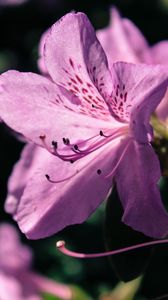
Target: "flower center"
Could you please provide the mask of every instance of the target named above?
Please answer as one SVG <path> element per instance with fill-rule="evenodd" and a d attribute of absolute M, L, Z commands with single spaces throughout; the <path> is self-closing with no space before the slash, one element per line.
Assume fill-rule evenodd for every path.
<path fill-rule="evenodd" d="M 46 144 L 45 141 L 45 135 L 41 136 L 40 137 L 46 149 L 52 154 L 56 156 L 62 160 L 68 162 L 73 163 L 78 160 L 83 158 L 106 145 L 106 144 L 118 139 L 120 140 L 123 137 L 128 135 L 129 131 L 128 126 L 124 126 L 113 130 L 108 130 L 104 131 L 100 130 L 99 134 L 87 139 L 74 144 L 71 143 L 69 138 L 62 137 L 62 140 L 65 147 L 58 149 L 58 144 L 56 141 L 52 141 L 50 149 Z M 117 159 L 117 161 L 113 167 L 111 172 L 107 174 L 100 168 L 94 171 L 99 175 L 101 175 L 103 179 L 106 179 L 113 176 L 124 156 L 130 144 L 130 141 L 127 142 L 120 155 Z M 53 179 L 47 174 L 45 175 L 47 180 L 52 183 L 61 183 L 67 181 L 71 179 L 82 171 L 85 167 L 85 164 L 83 167 L 77 168 L 69 175 L 66 176 L 68 177 Z"/>
<path fill-rule="evenodd" d="M 53 140 L 50 147 L 48 147 L 45 141 L 46 137 L 47 136 L 43 135 L 39 136 L 45 148 L 52 154 L 58 157 L 64 161 L 68 161 L 72 163 L 86 156 L 99 149 L 108 143 L 118 138 L 126 136 L 129 132 L 129 128 L 128 125 L 126 125 L 121 127 L 113 129 L 101 130 L 100 129 L 99 133 L 85 140 L 80 141 L 76 143 L 71 143 L 69 138 L 67 137 L 63 137 L 62 139 L 63 145 L 64 146 L 59 149 L 59 145 L 58 145 L 57 141 Z"/>

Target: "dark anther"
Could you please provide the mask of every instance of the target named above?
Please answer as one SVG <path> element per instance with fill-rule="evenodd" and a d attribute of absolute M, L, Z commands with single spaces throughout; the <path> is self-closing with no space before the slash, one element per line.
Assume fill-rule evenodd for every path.
<path fill-rule="evenodd" d="M 67 138 L 63 138 L 63 142 L 65 145 L 69 145 L 70 143 L 69 139 Z"/>
<path fill-rule="evenodd" d="M 42 141 L 43 140 L 46 138 L 45 133 L 44 135 L 40 135 L 39 137 Z"/>
<path fill-rule="evenodd" d="M 95 106 L 96 105 L 92 104 L 92 108 L 95 108 Z"/>
<path fill-rule="evenodd" d="M 50 176 L 47 174 L 45 174 L 45 177 L 48 179 L 46 180 L 50 180 Z"/>
<path fill-rule="evenodd" d="M 98 176 L 99 175 L 101 174 L 101 170 L 99 168 L 97 171 Z"/>
<path fill-rule="evenodd" d="M 52 142 L 52 146 L 56 149 L 58 144 L 57 143 L 57 142 L 53 140 Z"/>
<path fill-rule="evenodd" d="M 70 160 L 70 163 L 74 163 L 74 160 Z"/>
<path fill-rule="evenodd" d="M 104 135 L 102 130 L 100 130 L 99 134 L 100 132 L 100 136 L 103 136 Z"/>
<path fill-rule="evenodd" d="M 78 145 L 76 143 L 74 146 L 75 151 L 76 150 L 78 150 Z"/>

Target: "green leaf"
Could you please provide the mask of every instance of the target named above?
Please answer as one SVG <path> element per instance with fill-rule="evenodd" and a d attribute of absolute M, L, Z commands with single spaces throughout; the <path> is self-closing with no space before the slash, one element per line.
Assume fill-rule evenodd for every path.
<path fill-rule="evenodd" d="M 72 292 L 72 298 L 70 299 L 75 300 L 93 300 L 84 290 L 79 287 L 74 285 L 70 285 L 69 287 L 71 288 Z M 43 296 L 42 294 L 44 300 L 59 300 L 61 299 L 57 297 L 50 294 L 44 293 L 43 292 Z"/>
<path fill-rule="evenodd" d="M 142 277 L 138 277 L 138 278 L 134 280 L 127 283 L 120 282 L 114 289 L 111 293 L 108 294 L 101 297 L 100 300 L 133 300 L 135 295 L 137 292 L 140 286 Z"/>
<path fill-rule="evenodd" d="M 77 286 L 71 285 L 72 291 L 72 300 L 94 300 L 89 296 L 91 295 L 89 295 L 82 289 Z"/>
<path fill-rule="evenodd" d="M 43 292 L 42 296 L 44 300 L 59 300 L 61 299 L 57 297 L 50 294 L 44 293 Z"/>

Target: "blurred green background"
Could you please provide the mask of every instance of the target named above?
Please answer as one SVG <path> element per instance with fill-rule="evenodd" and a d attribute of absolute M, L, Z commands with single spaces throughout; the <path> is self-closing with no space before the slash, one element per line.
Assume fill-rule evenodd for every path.
<path fill-rule="evenodd" d="M 37 64 L 38 52 L 38 44 L 42 33 L 57 20 L 66 13 L 73 10 L 85 12 L 88 16 L 96 29 L 107 26 L 109 19 L 109 9 L 113 4 L 119 9 L 122 15 L 130 19 L 139 27 L 146 37 L 149 43 L 153 44 L 158 41 L 168 39 L 168 0 L 143 0 L 89 1 L 61 0 L 57 1 L 45 0 L 31 0 L 21 5 L 9 6 L 0 6 L 0 73 L 10 69 L 16 69 L 22 71 L 29 71 L 38 72 Z M 105 205 L 104 205 L 84 224 L 70 227 L 52 238 L 36 241 L 29 241 L 22 235 L 22 239 L 34 249 L 34 266 L 40 272 L 60 281 L 81 286 L 96 300 L 103 292 L 107 292 L 112 290 L 119 280 L 116 276 L 111 266 L 109 259 L 105 258 L 83 261 L 67 257 L 59 253 L 55 248 L 55 241 L 61 239 L 65 239 L 72 250 L 87 252 L 99 252 L 105 250 L 105 231 L 104 227 L 105 209 Z M 168 246 L 163 245 L 158 247 L 154 252 L 151 259 L 142 281 L 141 287 L 135 299 L 151 299 L 166 293 L 168 294 Z M 18 141 L 4 125 L 0 125 L 0 183 L 1 187 L 0 192 L 0 221 L 8 221 L 13 224 L 11 217 L 4 212 L 3 206 L 6 194 L 6 190 L 7 180 L 13 165 L 19 157 L 23 144 Z M 164 197 L 168 197 L 168 192 L 162 184 Z"/>

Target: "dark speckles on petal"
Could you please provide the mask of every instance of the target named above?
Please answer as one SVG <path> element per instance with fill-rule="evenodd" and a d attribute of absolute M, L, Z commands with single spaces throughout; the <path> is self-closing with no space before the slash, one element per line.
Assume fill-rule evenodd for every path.
<path fill-rule="evenodd" d="M 76 74 L 75 76 L 79 83 L 82 84 L 83 84 L 83 82 L 81 78 Z"/>
<path fill-rule="evenodd" d="M 74 69 L 74 63 L 72 59 L 70 58 L 69 57 L 69 61 L 72 68 Z"/>
<path fill-rule="evenodd" d="M 66 106 L 63 102 L 64 107 L 70 110 L 74 110 L 82 114 L 89 115 L 95 118 L 99 118 L 103 120 L 110 120 L 111 118 L 110 114 L 108 109 L 104 98 L 99 94 L 98 90 L 90 80 L 90 82 L 84 77 L 83 79 L 82 65 L 76 64 L 75 60 L 70 57 L 67 62 L 67 67 L 63 69 L 67 76 L 67 81 L 59 82 L 59 85 L 62 86 L 71 93 L 72 96 L 71 103 L 66 102 Z M 104 84 L 103 79 L 105 78 L 102 76 L 97 81 L 96 74 L 96 65 L 91 68 L 86 68 L 93 81 L 93 78 L 96 85 L 99 85 L 99 91 L 101 91 Z M 58 99 L 54 102 L 58 105 L 62 105 L 62 100 Z M 74 97 L 80 101 L 73 101 L 73 97 Z M 75 108 L 70 104 L 78 104 Z"/>
<path fill-rule="evenodd" d="M 88 91 L 86 88 L 82 88 L 82 92 L 85 94 L 89 92 Z"/>
<path fill-rule="evenodd" d="M 127 91 L 124 95 L 124 102 L 128 101 L 127 100 Z"/>
<path fill-rule="evenodd" d="M 129 121 L 130 113 L 130 112 L 132 105 L 128 104 L 130 102 L 127 102 L 128 98 L 127 99 L 128 93 L 126 90 L 126 85 L 124 84 L 114 84 L 114 89 L 110 98 L 108 102 L 111 108 L 112 113 L 114 117 L 122 122 L 126 122 Z"/>

